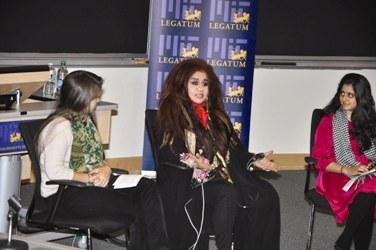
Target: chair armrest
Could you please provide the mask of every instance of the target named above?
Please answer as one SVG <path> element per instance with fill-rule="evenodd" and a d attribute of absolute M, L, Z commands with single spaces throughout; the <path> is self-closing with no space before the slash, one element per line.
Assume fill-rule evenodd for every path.
<path fill-rule="evenodd" d="M 115 168 L 111 168 L 112 172 L 112 174 L 116 176 L 118 175 L 125 174 L 129 174 L 129 171 L 124 169 Z"/>
<path fill-rule="evenodd" d="M 307 164 L 311 166 L 312 166 L 316 165 L 317 161 L 315 158 L 311 157 L 305 157 L 304 159 Z"/>
<path fill-rule="evenodd" d="M 78 181 L 72 180 L 66 180 L 62 179 L 60 180 L 51 180 L 46 182 L 47 185 L 62 185 L 67 186 L 82 187 L 86 187 L 87 185 L 86 183 Z"/>
<path fill-rule="evenodd" d="M 187 170 L 191 170 L 193 169 L 184 165 L 175 164 L 170 162 L 162 162 L 161 165 L 162 165 L 173 168 L 180 170 L 187 171 Z"/>
<path fill-rule="evenodd" d="M 58 191 L 57 192 L 57 196 L 53 207 L 49 214 L 47 221 L 47 226 L 48 224 L 50 226 L 54 224 L 52 223 L 54 220 L 56 212 L 60 204 L 61 199 L 65 189 L 66 189 L 67 186 L 80 188 L 87 187 L 87 184 L 83 182 L 72 180 L 62 179 L 60 180 L 51 180 L 46 182 L 47 185 L 59 185 Z"/>
<path fill-rule="evenodd" d="M 315 158 L 311 157 L 305 157 L 304 159 L 307 164 L 306 167 L 306 178 L 304 188 L 304 193 L 305 195 L 309 192 L 310 186 L 311 171 L 315 171 L 314 169 L 317 163 L 317 160 Z"/>

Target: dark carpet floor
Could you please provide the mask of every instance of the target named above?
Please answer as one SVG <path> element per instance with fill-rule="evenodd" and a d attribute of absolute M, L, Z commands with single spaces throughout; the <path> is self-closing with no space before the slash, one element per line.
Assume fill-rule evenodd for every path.
<path fill-rule="evenodd" d="M 303 191 L 305 176 L 305 171 L 281 171 L 280 173 L 268 177 L 269 180 L 277 190 L 280 196 L 281 206 L 281 218 L 282 222 L 281 235 L 281 250 L 304 250 L 307 237 L 308 223 L 309 219 L 310 207 L 304 199 Z M 332 250 L 335 241 L 343 228 L 337 226 L 333 216 L 321 213 L 317 213 L 313 236 L 312 248 L 318 250 Z M 34 187 L 32 184 L 22 185 L 21 192 L 22 205 L 26 206 L 30 203 Z M 94 239 L 94 249 L 99 250 L 116 250 L 125 249 L 101 240 Z M 374 230 L 370 249 L 376 249 L 376 230 Z M 72 244 L 73 238 L 69 238 L 57 241 L 59 243 L 68 245 Z M 210 250 L 216 249 L 214 242 L 212 240 Z"/>

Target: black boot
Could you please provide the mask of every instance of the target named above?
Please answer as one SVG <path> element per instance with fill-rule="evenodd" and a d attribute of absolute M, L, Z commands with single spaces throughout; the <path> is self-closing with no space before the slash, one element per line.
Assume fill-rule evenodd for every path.
<path fill-rule="evenodd" d="M 345 248 L 344 248 L 338 245 L 338 240 L 335 244 L 334 249 L 337 250 L 350 250 Z"/>

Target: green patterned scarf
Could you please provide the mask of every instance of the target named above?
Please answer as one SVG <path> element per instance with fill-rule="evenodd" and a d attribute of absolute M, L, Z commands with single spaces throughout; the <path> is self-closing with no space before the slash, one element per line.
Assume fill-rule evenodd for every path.
<path fill-rule="evenodd" d="M 96 129 L 95 125 L 90 116 L 77 113 L 73 113 L 71 117 L 71 124 L 73 136 L 73 141 L 71 151 L 71 156 L 69 166 L 72 169 L 76 172 L 88 172 L 102 165 L 104 158 L 104 150 L 99 136 Z"/>

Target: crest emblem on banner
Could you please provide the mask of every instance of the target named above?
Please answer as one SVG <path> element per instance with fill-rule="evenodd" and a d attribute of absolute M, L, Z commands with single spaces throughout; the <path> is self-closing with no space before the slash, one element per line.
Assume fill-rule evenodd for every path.
<path fill-rule="evenodd" d="M 236 23 L 249 23 L 250 18 L 250 14 L 247 12 L 240 13 L 236 12 L 234 12 L 233 15 L 233 22 Z"/>
<path fill-rule="evenodd" d="M 199 56 L 199 43 L 200 41 L 199 36 L 175 35 L 164 34 L 166 35 L 160 35 L 160 38 L 158 63 L 165 64 L 177 64 L 185 58 L 195 58 Z"/>
<path fill-rule="evenodd" d="M 233 97 L 240 97 L 244 96 L 244 87 L 243 87 L 239 85 L 236 87 L 228 87 L 227 93 L 228 91 L 228 96 Z"/>
<path fill-rule="evenodd" d="M 201 12 L 201 1 L 199 0 L 193 2 L 189 2 L 185 1 L 183 2 L 168 0 L 165 5 L 162 5 L 161 12 L 161 19 L 160 21 L 161 27 L 183 28 L 187 28 L 196 29 L 200 28 Z"/>
<path fill-rule="evenodd" d="M 231 52 L 231 57 L 230 55 L 231 60 L 246 60 L 247 55 L 247 51 L 242 49 L 241 49 L 238 51 L 237 52 L 234 48 Z"/>
<path fill-rule="evenodd" d="M 239 137 L 240 137 L 242 125 L 241 122 L 234 122 L 233 126 L 234 130 L 238 136 Z"/>
<path fill-rule="evenodd" d="M 19 125 L 20 121 L 12 121 L 10 122 L 2 122 L 0 125 L 0 153 L 18 152 L 25 151 L 25 147 L 21 134 L 19 130 Z"/>
<path fill-rule="evenodd" d="M 196 58 L 198 57 L 198 53 L 199 49 L 193 46 L 190 50 L 184 47 L 182 49 L 182 55 L 180 55 L 184 58 Z"/>
<path fill-rule="evenodd" d="M 238 136 L 239 137 L 241 137 L 242 131 L 241 133 L 243 125 L 242 120 L 243 113 L 239 111 L 232 111 L 230 112 L 229 112 L 231 123 L 232 121 L 233 128 L 235 132 Z"/>
<path fill-rule="evenodd" d="M 216 37 L 208 37 L 207 58 L 207 62 L 213 66 L 220 67 L 245 68 L 247 59 L 247 50 L 242 48 L 248 45 L 248 39 L 239 39 Z"/>
<path fill-rule="evenodd" d="M 243 99 L 246 91 L 245 84 L 246 86 L 245 77 L 242 75 L 232 75 L 228 74 L 230 75 L 219 75 L 219 79 L 222 84 L 223 88 L 225 91 L 225 95 L 223 99 L 224 103 L 229 104 L 243 105 Z"/>
<path fill-rule="evenodd" d="M 252 4 L 248 1 L 215 1 L 211 7 L 210 16 L 209 29 L 223 30 L 249 31 L 249 23 L 251 19 L 250 8 Z"/>
<path fill-rule="evenodd" d="M 10 136 L 9 141 L 12 143 L 16 142 L 21 141 L 21 133 L 19 132 L 13 132 L 15 133 L 11 133 Z"/>
<path fill-rule="evenodd" d="M 199 21 L 201 18 L 201 10 L 195 9 L 193 11 L 189 9 L 187 10 L 185 10 L 184 15 L 184 19 L 186 20 L 190 20 Z"/>

